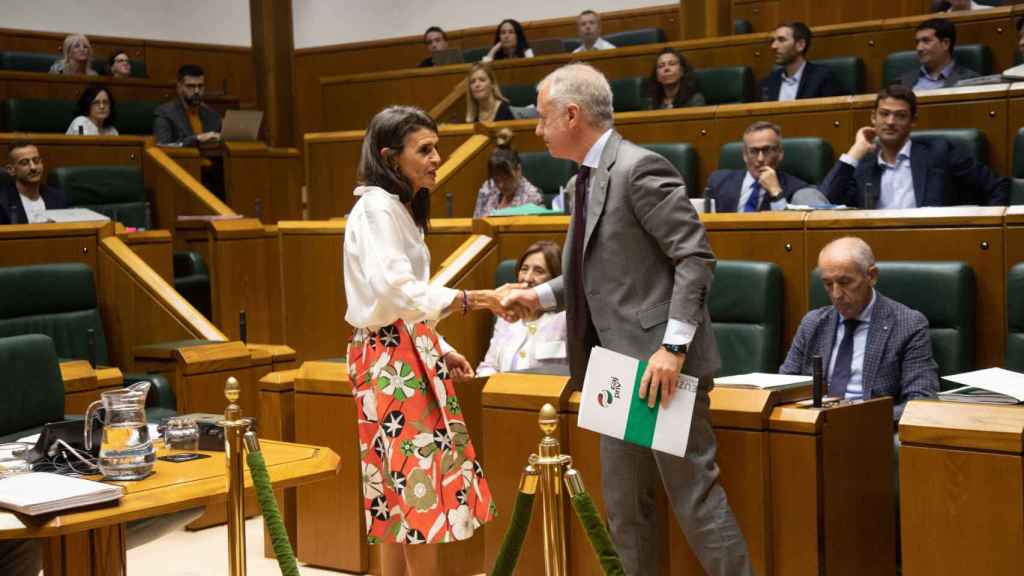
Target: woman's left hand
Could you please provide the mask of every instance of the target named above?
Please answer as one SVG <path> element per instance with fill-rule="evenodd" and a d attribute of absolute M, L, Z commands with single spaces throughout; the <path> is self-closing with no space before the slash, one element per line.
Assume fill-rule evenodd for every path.
<path fill-rule="evenodd" d="M 471 378 L 475 375 L 472 367 L 465 357 L 456 351 L 451 351 L 443 357 L 451 376 L 454 380 L 461 381 Z"/>

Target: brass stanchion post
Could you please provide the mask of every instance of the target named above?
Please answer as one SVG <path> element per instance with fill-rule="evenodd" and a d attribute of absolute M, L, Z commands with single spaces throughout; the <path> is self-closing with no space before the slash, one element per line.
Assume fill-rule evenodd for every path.
<path fill-rule="evenodd" d="M 240 386 L 236 378 L 228 377 L 225 387 L 225 396 L 229 402 L 224 414 L 224 420 L 218 423 L 224 430 L 228 486 L 227 503 L 229 576 L 246 576 L 245 517 L 244 512 L 244 447 L 243 438 L 248 429 L 248 422 L 242 419 L 241 409 L 236 403 L 240 395 Z"/>
<path fill-rule="evenodd" d="M 565 532 L 564 530 L 563 471 L 571 460 L 569 456 L 560 454 L 560 443 L 554 435 L 558 427 L 558 413 L 551 404 L 545 404 L 540 411 L 539 426 L 544 436 L 540 442 L 537 455 L 531 455 L 530 464 L 537 467 L 540 473 L 541 495 L 545 557 L 545 571 L 547 576 L 566 576 L 567 571 Z"/>

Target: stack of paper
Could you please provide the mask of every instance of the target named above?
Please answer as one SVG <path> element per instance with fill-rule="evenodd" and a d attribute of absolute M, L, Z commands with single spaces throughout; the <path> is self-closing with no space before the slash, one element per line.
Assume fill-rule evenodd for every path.
<path fill-rule="evenodd" d="M 989 368 L 955 375 L 944 376 L 943 380 L 963 385 L 959 388 L 939 393 L 939 399 L 947 401 L 996 404 L 1018 404 L 1024 402 L 1024 374 L 999 368 Z"/>
<path fill-rule="evenodd" d="M 124 490 L 121 486 L 103 483 L 51 473 L 34 472 L 9 477 L 0 480 L 0 507 L 31 515 L 43 514 L 116 500 L 123 496 Z"/>
<path fill-rule="evenodd" d="M 714 378 L 715 385 L 719 386 L 766 390 L 780 390 L 812 384 L 812 377 L 804 375 L 791 375 L 764 373 L 754 373 Z"/>

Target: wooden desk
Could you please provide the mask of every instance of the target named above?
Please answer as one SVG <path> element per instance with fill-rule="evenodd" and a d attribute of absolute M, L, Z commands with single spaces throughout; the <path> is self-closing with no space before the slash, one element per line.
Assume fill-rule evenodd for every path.
<path fill-rule="evenodd" d="M 209 452 L 210 458 L 177 464 L 157 460 L 154 474 L 144 480 L 133 482 L 117 482 L 127 491 L 117 506 L 66 513 L 44 519 L 42 524 L 28 524 L 10 512 L 0 512 L 0 539 L 48 538 L 46 575 L 73 574 L 104 576 L 126 575 L 124 526 L 127 522 L 200 506 L 224 505 L 227 493 L 226 466 L 223 452 Z M 270 477 L 276 487 L 285 488 L 334 477 L 339 466 L 339 456 L 328 448 L 264 440 L 261 444 Z M 253 493 L 252 477 L 247 473 L 245 477 L 246 492 Z M 68 551 L 67 555 L 53 554 L 54 548 Z M 71 554 L 74 560 L 64 564 L 61 560 Z"/>
<path fill-rule="evenodd" d="M 173 269 L 173 253 L 172 238 L 170 232 L 165 230 L 148 230 L 150 231 L 127 232 L 119 232 L 118 237 L 166 282 L 173 285 L 174 280 Z"/>
<path fill-rule="evenodd" d="M 64 413 L 69 414 L 84 414 L 90 403 L 99 399 L 101 393 L 110 390 L 121 388 L 123 384 L 123 374 L 118 368 L 108 367 L 99 367 L 95 369 L 85 359 L 60 362 L 60 370 L 65 392 L 64 397 Z"/>
<path fill-rule="evenodd" d="M 967 574 L 1010 575 L 1019 573 L 1024 542 L 1024 410 L 1019 406 L 999 406 L 916 400 L 908 403 L 898 428 L 901 444 L 899 451 L 900 501 L 903 575 L 912 576 L 939 576 Z"/>
<path fill-rule="evenodd" d="M 303 182 L 303 166 L 297 148 L 271 148 L 260 142 L 225 142 L 223 148 L 226 203 L 237 213 L 261 220 L 264 224 L 274 224 L 281 220 L 296 220 L 302 218 L 302 205 L 301 190 Z"/>

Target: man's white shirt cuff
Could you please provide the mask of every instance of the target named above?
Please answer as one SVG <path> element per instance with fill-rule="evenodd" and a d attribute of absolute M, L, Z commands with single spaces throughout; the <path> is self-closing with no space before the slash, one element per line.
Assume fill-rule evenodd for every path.
<path fill-rule="evenodd" d="M 538 296 L 540 303 L 541 309 L 546 311 L 555 309 L 557 306 L 557 300 L 550 286 L 546 284 L 541 284 L 533 288 Z"/>
<path fill-rule="evenodd" d="M 697 326 L 693 324 L 669 318 L 667 324 L 663 340 L 663 344 L 680 345 L 689 345 L 693 339 L 697 328 Z"/>

